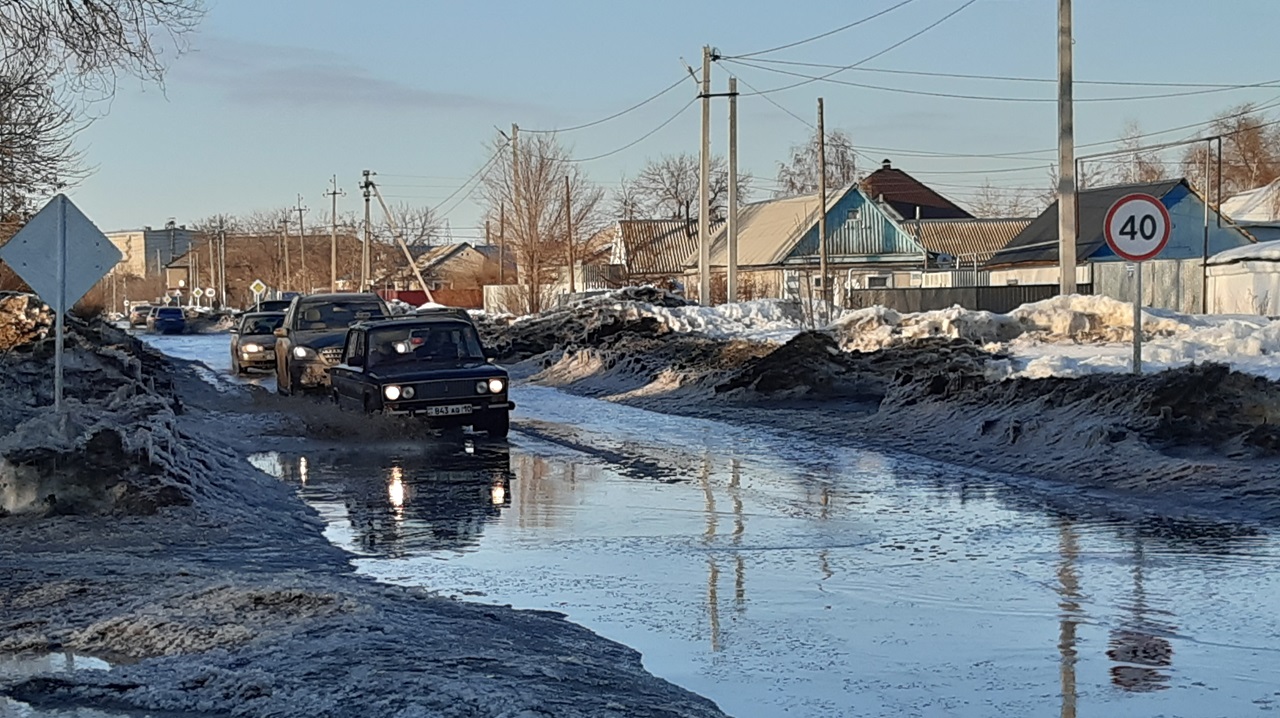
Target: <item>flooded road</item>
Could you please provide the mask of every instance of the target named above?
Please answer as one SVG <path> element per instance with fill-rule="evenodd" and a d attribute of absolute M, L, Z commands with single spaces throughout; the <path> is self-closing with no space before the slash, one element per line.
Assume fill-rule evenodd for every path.
<path fill-rule="evenodd" d="M 293 485 L 327 519 L 330 539 L 356 553 L 359 570 L 388 582 L 419 585 L 466 599 L 553 610 L 642 652 L 648 670 L 715 700 L 728 713 L 739 716 L 1220 716 L 1265 715 L 1280 708 L 1280 546 L 1272 536 L 1244 525 L 1115 518 L 1079 496 L 1056 500 L 1015 488 L 1005 479 L 925 461 L 814 442 L 806 437 L 655 414 L 533 387 L 516 387 L 517 429 L 509 445 L 481 439 L 390 451 L 371 446 L 256 456 L 255 463 Z M 225 337 L 185 339 L 204 339 L 225 354 Z"/>

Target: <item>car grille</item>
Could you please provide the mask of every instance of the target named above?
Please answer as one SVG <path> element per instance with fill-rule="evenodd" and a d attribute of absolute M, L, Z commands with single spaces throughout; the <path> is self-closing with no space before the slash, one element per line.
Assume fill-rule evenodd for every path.
<path fill-rule="evenodd" d="M 475 388 L 478 380 L 474 379 L 462 379 L 458 380 L 442 380 L 422 382 L 413 384 L 416 393 L 415 398 L 424 400 L 453 398 L 460 399 L 470 399 L 478 396 Z"/>
<path fill-rule="evenodd" d="M 341 347 L 331 347 L 320 349 L 318 352 L 321 358 L 328 364 L 339 364 L 342 358 L 343 348 Z"/>

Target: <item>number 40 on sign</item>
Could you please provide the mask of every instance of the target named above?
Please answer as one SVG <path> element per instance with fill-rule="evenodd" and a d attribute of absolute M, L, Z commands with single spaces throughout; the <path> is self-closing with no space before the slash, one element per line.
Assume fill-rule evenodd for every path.
<path fill-rule="evenodd" d="M 1104 226 L 1105 239 L 1111 250 L 1118 256 L 1136 264 L 1133 330 L 1134 339 L 1133 356 L 1133 373 L 1142 373 L 1141 353 L 1142 337 L 1141 307 L 1142 303 L 1142 263 L 1159 255 L 1169 241 L 1172 223 L 1168 211 L 1158 198 L 1144 194 L 1129 194 L 1112 205 L 1107 214 Z"/>

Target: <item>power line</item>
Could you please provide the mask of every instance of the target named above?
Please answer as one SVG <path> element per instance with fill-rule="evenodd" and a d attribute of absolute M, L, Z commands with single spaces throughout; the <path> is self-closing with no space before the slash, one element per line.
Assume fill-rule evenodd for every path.
<path fill-rule="evenodd" d="M 596 126 L 623 116 L 648 104 L 662 97 L 676 88 L 686 80 L 686 76 L 683 75 L 673 83 L 657 93 L 625 109 L 600 119 L 574 126 L 556 129 L 527 129 L 520 127 L 521 131 L 531 134 L 551 134 L 571 132 Z"/>
<path fill-rule="evenodd" d="M 858 72 L 954 79 L 964 79 L 1045 84 L 1057 84 L 1058 80 L 1054 78 L 973 74 L 906 70 L 886 68 L 848 67 L 835 64 L 784 60 L 765 58 L 754 58 L 752 62 L 824 69 L 845 69 Z M 1074 80 L 1072 84 L 1081 85 L 1137 87 L 1244 89 L 1268 85 L 1278 81 L 1245 84 L 1225 83 L 1198 83 L 1176 82 L 1132 81 Z M 746 56 L 723 58 L 730 60 Z"/>
<path fill-rule="evenodd" d="M 613 150 L 590 157 L 577 159 L 573 158 L 567 159 L 566 162 L 577 164 L 590 162 L 602 159 L 618 154 L 639 144 L 663 129 L 676 120 L 696 102 L 698 98 L 694 97 L 674 114 L 654 128 L 633 141 Z"/>
<path fill-rule="evenodd" d="M 886 9 L 840 27 L 797 41 L 758 51 L 727 57 L 738 58 L 748 58 L 792 48 L 831 36 L 866 23 L 889 13 L 915 1 L 913 0 L 901 0 L 903 1 Z"/>
<path fill-rule="evenodd" d="M 1055 97 L 1029 97 L 980 95 L 934 91 L 869 84 L 833 78 L 829 75 L 819 77 L 782 69 L 764 66 L 750 62 L 728 60 L 729 63 L 812 81 L 821 81 L 846 86 L 902 94 L 952 99 L 956 99 L 1018 103 L 1055 103 L 1059 100 Z M 1246 89 L 1274 88 L 1280 80 L 1272 80 L 1263 83 L 1227 88 L 1197 89 L 1178 92 L 1133 96 L 1094 97 L 1090 98 L 1076 98 L 1075 102 L 1110 102 L 1164 99 L 1194 96 Z"/>
<path fill-rule="evenodd" d="M 446 211 L 441 212 L 440 208 L 451 200 L 461 192 L 466 186 L 479 179 L 493 164 L 499 158 L 510 143 L 510 140 L 503 142 L 494 152 L 485 164 L 479 169 L 453 193 L 448 197 L 440 202 L 433 211 L 441 216 L 447 217 L 450 212 L 454 211 L 461 202 L 471 195 L 470 191 L 463 197 Z"/>
<path fill-rule="evenodd" d="M 754 94 L 765 95 L 797 88 L 828 78 L 845 71 L 862 65 L 884 55 L 893 50 L 904 45 L 937 27 L 977 2 L 977 0 L 967 0 L 963 4 L 932 23 L 884 49 L 850 65 L 840 67 L 821 77 L 806 79 L 790 85 L 778 87 L 763 91 L 758 91 Z"/>

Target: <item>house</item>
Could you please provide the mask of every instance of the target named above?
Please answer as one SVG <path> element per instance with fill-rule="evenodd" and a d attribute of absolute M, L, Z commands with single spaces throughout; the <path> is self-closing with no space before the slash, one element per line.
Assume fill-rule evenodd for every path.
<path fill-rule="evenodd" d="M 158 275 L 170 264 L 189 251 L 196 235 L 194 231 L 170 222 L 162 229 L 153 229 L 149 226 L 138 230 L 125 230 L 104 233 L 123 256 L 115 271 L 128 275 L 140 277 Z"/>
<path fill-rule="evenodd" d="M 486 284 L 498 282 L 501 262 L 505 262 L 512 275 L 514 275 L 514 260 L 510 257 L 503 257 L 499 247 L 495 245 L 473 245 L 467 241 L 450 244 L 426 247 L 414 252 L 416 268 L 433 292 L 439 290 L 477 290 Z M 401 265 L 388 277 L 376 284 L 387 285 L 394 290 L 419 290 L 413 270 Z"/>
<path fill-rule="evenodd" d="M 606 243 L 609 247 L 608 265 L 618 268 L 619 281 L 626 284 L 647 283 L 658 283 L 678 277 L 684 273 L 686 260 L 698 252 L 698 221 L 674 219 L 640 219 L 636 220 L 621 220 L 606 231 Z M 724 225 L 722 220 L 712 222 L 712 235 Z"/>
<path fill-rule="evenodd" d="M 1207 270 L 1208 292 L 1208 312 L 1220 314 L 1255 314 L 1273 317 L 1280 316 L 1280 243 L 1264 242 L 1224 251 L 1209 258 Z"/>
<path fill-rule="evenodd" d="M 1220 209 L 1221 213 L 1243 228 L 1261 242 L 1280 240 L 1280 178 L 1266 185 L 1236 195 L 1224 201 Z"/>
<path fill-rule="evenodd" d="M 1183 178 L 1151 183 L 1111 186 L 1080 191 L 1078 203 L 1077 259 L 1081 264 L 1124 263 L 1107 247 L 1103 227 L 1108 210 L 1116 201 L 1129 194 L 1141 193 L 1156 196 L 1169 211 L 1172 222 L 1170 239 L 1158 260 L 1203 260 L 1214 254 L 1254 243 L 1255 237 L 1209 208 L 1207 229 L 1205 223 L 1205 202 Z M 985 266 L 992 272 L 992 283 L 1053 284 L 1058 283 L 1058 206 L 1056 201 L 989 260 Z M 1091 276 L 1086 266 L 1078 274 L 1078 281 L 1088 284 Z"/>
<path fill-rule="evenodd" d="M 962 219 L 973 219 L 972 215 L 951 201 L 902 170 L 892 167 L 891 160 L 885 159 L 880 168 L 861 180 L 861 188 L 867 196 L 890 207 L 898 218 L 905 220 Z"/>
<path fill-rule="evenodd" d="M 986 273 L 980 268 L 1032 222 L 1026 218 L 1000 218 L 996 219 L 945 219 L 906 221 L 901 224 L 931 256 L 932 262 L 922 284 L 933 287 L 973 286 L 987 284 Z"/>
<path fill-rule="evenodd" d="M 751 297 L 802 298 L 820 292 L 819 261 L 819 203 L 817 193 L 746 204 L 740 208 L 738 226 L 738 264 L 743 295 Z M 825 203 L 828 239 L 828 265 L 834 288 L 855 288 L 909 286 L 934 257 L 904 228 L 890 207 L 880 205 L 854 184 L 832 193 Z M 712 271 L 721 286 L 727 265 L 727 225 L 713 235 L 710 249 Z M 685 263 L 686 283 L 697 286 L 698 256 L 696 249 Z"/>

